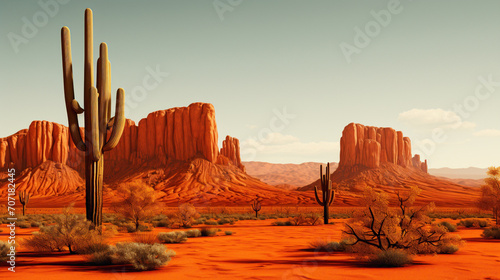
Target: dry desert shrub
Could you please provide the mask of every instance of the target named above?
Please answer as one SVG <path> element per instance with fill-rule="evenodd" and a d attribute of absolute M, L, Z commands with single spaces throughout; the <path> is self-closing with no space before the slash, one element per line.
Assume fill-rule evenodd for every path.
<path fill-rule="evenodd" d="M 482 236 L 486 238 L 500 239 L 500 228 L 498 227 L 493 227 L 484 230 Z"/>
<path fill-rule="evenodd" d="M 188 238 L 194 238 L 202 236 L 201 231 L 197 229 L 194 229 L 186 231 L 186 234 Z"/>
<path fill-rule="evenodd" d="M 500 225 L 500 167 L 489 167 L 487 173 L 488 177 L 484 180 L 485 184 L 481 186 L 481 196 L 478 202 L 478 206 L 482 209 L 491 211 L 496 222 L 496 225 Z"/>
<path fill-rule="evenodd" d="M 313 241 L 309 243 L 310 248 L 318 252 L 339 252 L 346 251 L 347 245 L 346 241 L 343 240 L 339 242 L 334 241 L 330 242 L 326 240 L 319 239 Z"/>
<path fill-rule="evenodd" d="M 161 208 L 161 203 L 157 200 L 155 190 L 147 185 L 140 183 L 123 184 L 116 190 L 116 197 L 112 205 L 114 211 L 135 225 L 135 231 L 144 231 L 149 228 L 140 228 L 142 222 L 160 212 Z M 128 232 L 131 229 L 130 227 L 127 227 Z"/>
<path fill-rule="evenodd" d="M 157 238 L 160 242 L 167 243 L 181 243 L 187 241 L 188 237 L 185 231 L 173 231 L 171 232 L 162 232 L 158 234 Z"/>
<path fill-rule="evenodd" d="M 68 207 L 63 210 L 63 214 L 53 216 L 54 218 L 55 224 L 41 227 L 39 232 L 34 232 L 32 236 L 25 239 L 23 245 L 36 251 L 61 251 L 68 249 L 70 253 L 86 253 L 94 247 L 98 247 L 104 243 L 105 236 L 101 235 L 98 230 L 91 230 L 91 223 L 81 216 L 71 213 L 72 207 Z"/>
<path fill-rule="evenodd" d="M 488 226 L 488 222 L 484 220 L 476 219 L 466 219 L 464 220 L 460 220 L 460 221 L 457 225 L 466 227 L 467 228 L 475 227 L 479 227 L 483 228 Z"/>
<path fill-rule="evenodd" d="M 444 221 L 438 224 L 440 225 L 447 229 L 449 233 L 450 232 L 456 232 L 457 230 L 456 225 L 454 225 L 446 221 Z"/>
<path fill-rule="evenodd" d="M 206 227 L 201 229 L 201 235 L 206 237 L 211 236 L 215 236 L 217 234 L 218 230 L 217 228 L 210 228 Z"/>
<path fill-rule="evenodd" d="M 190 228 L 195 220 L 200 217 L 200 215 L 196 210 L 196 208 L 191 204 L 189 203 L 185 203 L 180 205 L 179 204 L 178 211 L 176 214 L 176 219 L 180 226 L 186 228 Z"/>
<path fill-rule="evenodd" d="M 9 257 L 7 255 L 10 251 L 10 247 L 15 245 L 8 244 L 10 243 L 4 241 L 0 241 L 0 261 L 3 261 L 1 262 L 8 260 Z"/>
<path fill-rule="evenodd" d="M 354 218 L 344 225 L 343 238 L 347 240 L 350 249 L 362 258 L 366 258 L 378 266 L 399 266 L 411 262 L 411 254 L 425 254 L 438 253 L 440 247 L 451 245 L 461 246 L 461 238 L 456 235 L 450 235 L 445 227 L 431 223 L 431 219 L 427 215 L 433 208 L 433 204 L 415 208 L 413 204 L 420 191 L 419 189 L 412 187 L 406 196 L 397 194 L 398 205 L 396 209 L 390 208 L 387 194 L 377 192 L 371 188 L 366 188 L 360 202 L 365 208 L 355 213 Z"/>
<path fill-rule="evenodd" d="M 131 243 L 117 243 L 116 246 L 110 246 L 105 250 L 93 253 L 88 260 L 98 265 L 123 264 L 131 264 L 136 270 L 152 270 L 167 264 L 176 253 L 172 250 L 168 250 L 164 245 L 156 243 L 157 244 Z"/>

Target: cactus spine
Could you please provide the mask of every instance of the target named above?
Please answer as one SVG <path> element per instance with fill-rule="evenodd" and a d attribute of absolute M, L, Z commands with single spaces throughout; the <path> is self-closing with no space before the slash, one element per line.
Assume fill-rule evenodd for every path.
<path fill-rule="evenodd" d="M 254 211 L 255 211 L 256 218 L 258 218 L 258 213 L 261 209 L 261 205 L 260 201 L 257 200 L 259 199 L 254 199 L 251 205 L 253 210 Z"/>
<path fill-rule="evenodd" d="M 324 210 L 324 224 L 328 224 L 329 216 L 329 207 L 333 201 L 335 196 L 335 192 L 332 188 L 332 184 L 330 178 L 330 170 L 329 163 L 327 163 L 326 174 L 323 174 L 323 169 L 321 164 L 320 169 L 320 176 L 322 195 L 322 199 L 319 198 L 318 193 L 318 188 L 316 185 L 314 189 L 316 201 L 317 201 L 319 205 L 323 206 Z"/>
<path fill-rule="evenodd" d="M 26 206 L 29 202 L 30 195 L 26 190 L 22 190 L 24 191 L 19 192 L 18 197 L 19 195 L 19 200 L 23 207 L 23 217 L 25 214 Z"/>
<path fill-rule="evenodd" d="M 111 119 L 111 76 L 110 63 L 108 59 L 108 49 L 105 43 L 100 44 L 100 56 L 97 62 L 97 82 L 94 87 L 93 60 L 93 25 L 92 12 L 89 8 L 85 10 L 85 18 L 84 44 L 85 48 L 84 65 L 84 108 L 82 108 L 74 96 L 70 30 L 65 26 L 61 30 L 62 59 L 65 100 L 71 138 L 78 149 L 85 152 L 86 205 L 86 218 L 96 227 L 102 225 L 102 210 L 103 204 L 102 197 L 103 175 L 104 160 L 103 153 L 116 147 L 122 134 L 125 124 L 124 105 L 125 95 L 122 87 L 117 90 L 115 117 Z M 78 114 L 84 113 L 85 124 L 85 142 L 82 138 L 78 121 Z M 108 139 L 107 132 L 112 126 L 112 132 Z"/>

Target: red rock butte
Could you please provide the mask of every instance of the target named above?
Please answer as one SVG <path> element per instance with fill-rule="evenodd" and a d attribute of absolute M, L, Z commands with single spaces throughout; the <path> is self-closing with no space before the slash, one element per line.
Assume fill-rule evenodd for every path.
<path fill-rule="evenodd" d="M 377 168 L 384 163 L 390 163 L 405 167 L 414 167 L 422 171 L 427 173 L 427 160 L 421 163 L 419 154 L 412 157 L 411 146 L 411 141 L 408 137 L 404 137 L 402 132 L 388 127 L 381 128 L 381 127 L 366 126 L 354 123 L 351 123 L 344 128 L 340 142 L 340 154 L 339 169 L 352 169 L 361 166 L 369 168 Z"/>
<path fill-rule="evenodd" d="M 153 161 L 166 164 L 167 160 L 187 161 L 197 157 L 202 158 L 212 163 L 232 164 L 244 170 L 239 154 L 239 143 L 237 139 L 228 136 L 223 143 L 223 147 L 219 153 L 217 127 L 215 120 L 215 111 L 212 104 L 194 103 L 186 107 L 172 108 L 151 113 L 137 125 L 131 120 L 127 120 L 123 134 L 117 147 L 106 155 L 107 166 L 113 166 L 120 162 L 120 164 L 127 162 L 136 164 L 149 161 Z M 83 172 L 84 153 L 78 151 L 70 138 L 68 128 L 60 124 L 44 121 L 33 121 L 28 129 L 22 130 L 11 136 L 4 138 L 0 138 L 0 170 L 12 166 L 19 171 L 37 166 L 48 160 L 58 163 L 63 163 L 78 171 Z M 82 127 L 82 136 L 84 132 Z"/>

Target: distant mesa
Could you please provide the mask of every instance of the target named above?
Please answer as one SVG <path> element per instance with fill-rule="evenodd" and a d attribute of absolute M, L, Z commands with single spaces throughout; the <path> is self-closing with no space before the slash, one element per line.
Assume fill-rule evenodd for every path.
<path fill-rule="evenodd" d="M 371 168 L 377 168 L 384 163 L 392 163 L 407 168 L 414 167 L 426 173 L 428 169 L 427 160 L 421 162 L 419 154 L 412 157 L 411 146 L 411 141 L 408 137 L 404 137 L 402 132 L 389 127 L 382 128 L 380 127 L 366 126 L 359 124 L 351 123 L 344 128 L 340 142 L 340 155 L 339 170 L 350 169 L 356 169 L 360 167 Z"/>
<path fill-rule="evenodd" d="M 387 127 L 383 128 L 351 123 L 344 128 L 340 142 L 340 159 L 338 167 L 332 174 L 331 178 L 340 192 L 335 201 L 344 205 L 354 205 L 364 186 L 369 186 L 386 193 L 394 199 L 397 192 L 408 190 L 412 186 L 418 186 L 422 191 L 417 204 L 435 202 L 437 206 L 458 207 L 472 207 L 479 196 L 478 188 L 469 187 L 452 182 L 443 178 L 439 178 L 428 174 L 427 160 L 422 163 L 419 155 L 412 156 L 411 147 L 411 141 L 408 137 L 404 137 L 402 132 Z M 320 182 L 316 181 L 298 189 L 304 191 L 311 191 Z"/>

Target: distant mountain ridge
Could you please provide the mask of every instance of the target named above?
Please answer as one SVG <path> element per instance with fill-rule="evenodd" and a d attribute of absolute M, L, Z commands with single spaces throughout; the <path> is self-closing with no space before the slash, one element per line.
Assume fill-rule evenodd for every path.
<path fill-rule="evenodd" d="M 470 168 L 435 168 L 429 169 L 429 174 L 436 176 L 449 178 L 452 179 L 474 179 L 474 180 L 486 178 L 486 174 L 487 168 L 468 167 Z"/>
<path fill-rule="evenodd" d="M 259 179 L 267 184 L 286 189 L 295 189 L 311 183 L 319 178 L 319 171 L 320 165 L 326 165 L 326 163 L 311 162 L 307 162 L 299 164 L 279 164 L 254 161 L 242 162 L 248 175 Z M 334 162 L 330 163 L 331 170 L 335 170 L 338 164 Z"/>
<path fill-rule="evenodd" d="M 319 166 L 326 163 L 314 162 L 307 162 L 299 164 L 291 164 L 293 163 L 284 164 L 253 161 L 249 162 L 241 162 L 245 167 L 248 174 L 270 185 L 286 189 L 293 189 L 307 185 L 318 179 L 319 173 Z M 479 187 L 483 182 L 487 169 L 485 168 L 470 167 L 468 168 L 428 168 L 428 174 L 445 179 L 458 184 L 474 187 Z M 331 170 L 335 171 L 338 166 L 336 162 L 331 162 Z"/>

